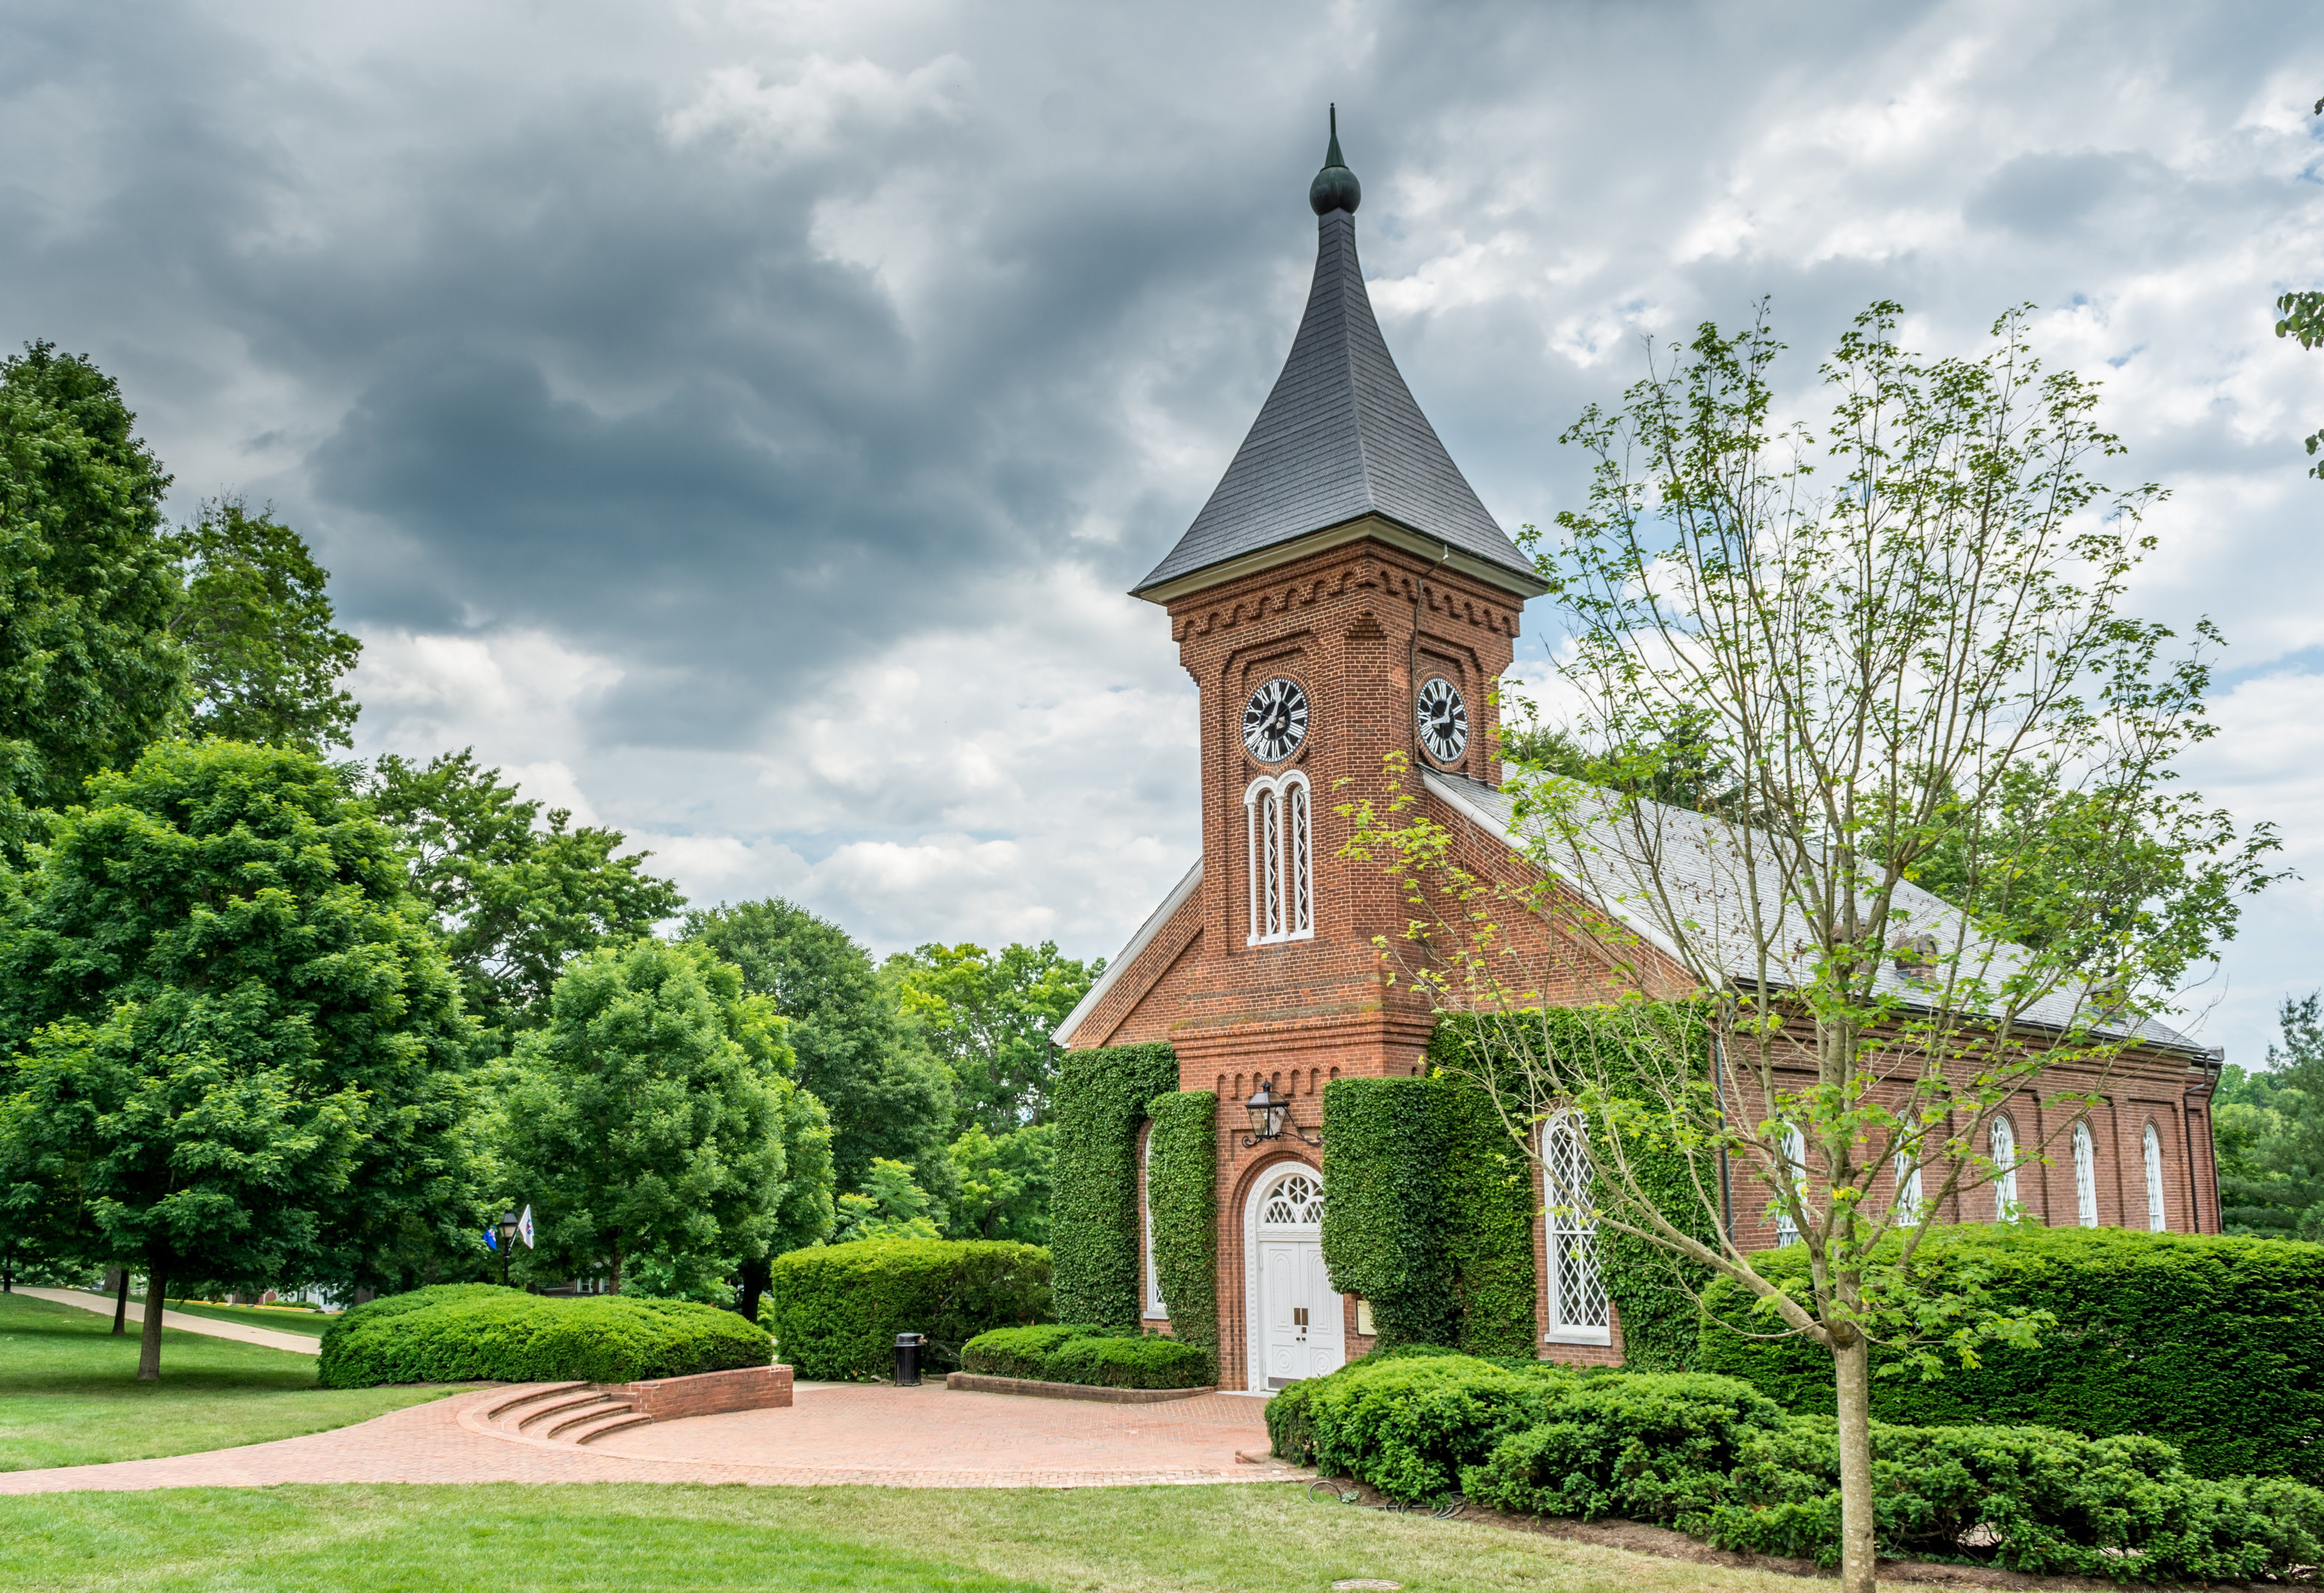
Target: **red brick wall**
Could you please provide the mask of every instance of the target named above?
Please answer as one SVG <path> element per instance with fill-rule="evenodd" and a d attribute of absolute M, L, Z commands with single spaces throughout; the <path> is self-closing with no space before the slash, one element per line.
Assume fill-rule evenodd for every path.
<path fill-rule="evenodd" d="M 793 1396 L 793 1368 L 778 1365 L 622 1384 L 595 1385 L 604 1392 L 628 1400 L 633 1410 L 659 1421 L 733 1411 L 790 1406 Z"/>

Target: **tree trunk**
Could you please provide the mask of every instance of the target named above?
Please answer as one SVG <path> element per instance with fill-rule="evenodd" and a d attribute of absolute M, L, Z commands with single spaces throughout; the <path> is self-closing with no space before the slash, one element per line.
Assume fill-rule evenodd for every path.
<path fill-rule="evenodd" d="M 1838 1401 L 1838 1440 L 1842 1505 L 1840 1593 L 1875 1593 L 1877 1553 L 1869 1430 L 1869 1347 L 1863 1336 L 1850 1331 L 1847 1344 L 1834 1346 Z"/>
<path fill-rule="evenodd" d="M 758 1320 L 761 1299 L 770 1279 L 770 1261 L 764 1259 L 742 1263 L 739 1275 L 740 1286 L 736 1309 L 745 1319 L 755 1323 Z"/>
<path fill-rule="evenodd" d="M 130 1291 L 130 1274 L 127 1267 L 115 1268 L 112 1281 L 115 1295 L 115 1310 L 111 1331 L 114 1336 L 124 1336 L 126 1317 Z"/>
<path fill-rule="evenodd" d="M 158 1268 L 149 1266 L 137 1377 L 138 1381 L 159 1381 L 161 1329 L 166 1292 L 164 1279 Z"/>

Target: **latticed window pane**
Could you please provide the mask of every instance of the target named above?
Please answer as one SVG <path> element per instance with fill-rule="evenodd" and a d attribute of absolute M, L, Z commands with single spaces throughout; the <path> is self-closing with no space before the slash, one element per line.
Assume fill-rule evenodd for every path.
<path fill-rule="evenodd" d="M 2076 1124 L 2072 1135 L 2072 1150 L 2078 1221 L 2082 1227 L 2096 1227 L 2098 1221 L 2093 1144 L 2086 1124 Z"/>
<path fill-rule="evenodd" d="M 1894 1166 L 1896 1182 L 1895 1207 L 1897 1219 L 1902 1225 L 1915 1225 L 1921 1220 L 1922 1184 L 1920 1170 L 1907 1153 L 1900 1153 L 1895 1158 Z"/>
<path fill-rule="evenodd" d="M 2017 1183 L 2014 1127 L 2006 1116 L 1996 1118 L 1990 1128 L 1990 1153 L 1997 1169 L 1995 1181 L 1997 1221 L 2011 1221 L 2018 1216 Z"/>
<path fill-rule="evenodd" d="M 1323 1192 L 1320 1185 L 1305 1173 L 1295 1173 L 1285 1179 L 1271 1190 L 1262 1209 L 1260 1222 L 1269 1227 L 1300 1227 L 1319 1226 L 1323 1213 Z"/>
<path fill-rule="evenodd" d="M 1591 1200 L 1593 1172 L 1580 1124 L 1569 1116 L 1554 1119 L 1546 1130 L 1544 1159 L 1545 1203 L 1552 1259 L 1549 1314 L 1553 1329 L 1608 1329 L 1611 1318 L 1600 1264 Z"/>
<path fill-rule="evenodd" d="M 2155 1232 L 2165 1231 L 2166 1224 L 2160 1138 L 2155 1127 L 2150 1124 L 2144 1129 L 2144 1148 L 2149 1230 Z"/>
<path fill-rule="evenodd" d="M 1805 1148 L 1803 1135 L 1796 1125 L 1786 1125 L 1783 1135 L 1782 1145 L 1787 1166 L 1779 1172 L 1779 1177 L 1788 1177 L 1795 1188 L 1803 1194 L 1806 1186 L 1805 1169 Z M 1788 1209 L 1779 1204 L 1776 1218 L 1778 1245 L 1789 1245 L 1799 1241 L 1800 1231 Z"/>
<path fill-rule="evenodd" d="M 1270 791 L 1260 797 L 1257 818 L 1260 827 L 1263 862 L 1261 889 L 1263 920 L 1261 936 L 1272 939 L 1282 934 L 1282 871 L 1280 812 L 1277 796 Z"/>
<path fill-rule="evenodd" d="M 1312 930 L 1312 908 L 1308 792 L 1305 784 L 1294 786 L 1289 794 L 1292 895 L 1292 931 L 1304 932 Z"/>

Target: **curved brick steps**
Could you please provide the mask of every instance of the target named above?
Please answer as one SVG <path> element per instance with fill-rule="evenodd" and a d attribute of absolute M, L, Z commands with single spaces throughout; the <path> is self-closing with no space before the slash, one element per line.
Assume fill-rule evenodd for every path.
<path fill-rule="evenodd" d="M 463 1422 L 479 1430 L 533 1444 L 586 1445 L 599 1438 L 664 1420 L 790 1404 L 790 1369 L 784 1366 L 608 1385 L 573 1381 L 530 1385 L 510 1390 L 463 1417 Z"/>

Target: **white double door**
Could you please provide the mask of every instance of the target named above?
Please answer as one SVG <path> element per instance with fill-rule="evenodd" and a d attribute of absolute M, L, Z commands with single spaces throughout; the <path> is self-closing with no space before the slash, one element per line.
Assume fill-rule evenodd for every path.
<path fill-rule="evenodd" d="M 1255 1195 L 1252 1207 L 1255 1265 L 1253 1390 L 1277 1390 L 1295 1381 L 1332 1372 L 1345 1363 L 1342 1297 L 1330 1288 L 1320 1246 L 1321 1186 L 1314 1173 L 1303 1168 L 1266 1181 Z"/>

